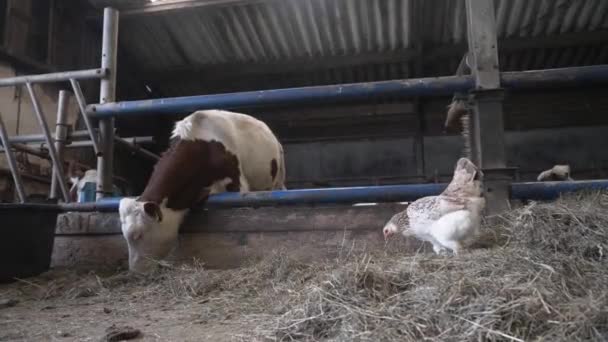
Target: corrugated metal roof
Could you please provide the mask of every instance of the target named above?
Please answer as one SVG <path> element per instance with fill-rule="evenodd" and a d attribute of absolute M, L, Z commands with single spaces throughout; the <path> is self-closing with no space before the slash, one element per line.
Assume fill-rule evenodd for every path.
<path fill-rule="evenodd" d="M 365 1 L 325 0 L 292 0 L 219 8 L 203 8 L 199 10 L 183 11 L 169 15 L 144 16 L 122 22 L 121 35 L 127 49 L 136 53 L 144 68 L 180 67 L 184 65 L 195 67 L 218 63 L 232 63 L 263 62 L 301 57 L 315 57 L 358 54 L 364 52 L 388 51 L 410 46 L 409 21 L 401 19 L 409 16 L 409 0 L 369 0 Z"/>
<path fill-rule="evenodd" d="M 278 63 L 285 64 L 292 60 L 305 64 L 334 56 L 350 59 L 362 54 L 377 53 L 406 52 L 420 42 L 426 47 L 466 45 L 466 24 L 464 0 L 269 0 L 230 6 L 205 6 L 186 10 L 129 17 L 121 21 L 120 35 L 121 47 L 145 74 L 169 73 L 173 71 L 204 70 L 218 66 L 242 66 Z M 495 0 L 499 39 L 533 38 L 580 32 L 590 32 L 608 29 L 608 0 Z M 413 64 L 404 58 L 403 62 L 392 59 L 353 66 L 331 66 L 313 71 L 298 72 L 291 70 L 287 76 L 258 74 L 253 81 L 233 77 L 222 84 L 221 80 L 205 81 L 204 77 L 176 82 L 162 82 L 155 84 L 166 95 L 171 95 L 317 84 L 369 81 L 412 77 Z M 500 59 L 502 70 L 520 70 L 606 63 L 608 58 L 608 46 L 606 42 L 589 45 L 524 49 L 504 52 Z M 424 75 L 453 74 L 460 58 L 457 53 L 424 66 Z M 96 6 L 101 7 L 112 0 L 90 0 Z M 126 1 L 131 5 L 136 1 Z"/>

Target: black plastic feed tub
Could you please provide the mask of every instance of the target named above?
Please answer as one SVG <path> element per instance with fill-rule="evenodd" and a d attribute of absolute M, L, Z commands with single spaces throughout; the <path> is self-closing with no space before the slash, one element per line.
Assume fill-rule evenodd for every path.
<path fill-rule="evenodd" d="M 60 209 L 57 205 L 49 204 L 0 204 L 0 282 L 10 282 L 18 278 L 30 277 L 43 273 L 49 269 L 53 248 L 56 223 Z"/>

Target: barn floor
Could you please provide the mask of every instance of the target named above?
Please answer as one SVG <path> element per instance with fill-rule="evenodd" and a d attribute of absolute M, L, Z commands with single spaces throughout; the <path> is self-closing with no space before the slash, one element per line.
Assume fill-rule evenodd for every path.
<path fill-rule="evenodd" d="M 110 340 L 108 331 L 116 332 L 126 326 L 140 331 L 138 341 L 256 341 L 271 340 L 392 341 L 447 340 L 470 341 L 529 341 L 540 340 L 563 341 L 604 341 L 608 339 L 608 271 L 605 254 L 608 249 L 608 192 L 584 195 L 574 195 L 554 203 L 533 203 L 498 217 L 488 218 L 479 243 L 457 257 L 434 256 L 425 249 L 415 254 L 399 251 L 399 240 L 395 240 L 375 255 L 352 255 L 346 252 L 335 260 L 316 264 L 302 264 L 283 251 L 235 270 L 207 270 L 201 265 L 161 266 L 156 273 L 146 276 L 134 276 L 122 271 L 102 272 L 55 269 L 41 276 L 0 286 L 0 341 L 91 341 Z"/>
<path fill-rule="evenodd" d="M 247 315 L 260 313 L 255 304 L 263 298 L 251 294 L 243 287 L 223 283 L 224 271 L 206 271 L 194 268 L 175 270 L 164 270 L 153 276 L 137 277 L 122 273 L 113 275 L 75 272 L 67 270 L 54 270 L 40 277 L 0 287 L 0 298 L 18 301 L 0 310 L 0 341 L 100 341 L 112 329 L 127 326 L 140 330 L 142 334 L 140 341 L 231 341 L 240 334 L 246 335 L 251 329 L 255 319 L 246 319 Z"/>

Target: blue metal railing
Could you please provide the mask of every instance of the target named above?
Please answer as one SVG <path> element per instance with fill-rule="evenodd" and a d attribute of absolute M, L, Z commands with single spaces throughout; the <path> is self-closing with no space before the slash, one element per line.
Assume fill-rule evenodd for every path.
<path fill-rule="evenodd" d="M 270 191 L 255 192 L 243 194 L 227 192 L 210 196 L 205 206 L 212 208 L 274 206 L 291 205 L 313 205 L 346 204 L 369 202 L 391 202 L 412 201 L 425 196 L 437 195 L 443 191 L 448 184 L 411 184 L 409 185 L 397 185 L 337 188 Z M 555 199 L 562 193 L 584 190 L 591 190 L 608 189 L 608 180 L 589 180 L 585 181 L 561 182 L 535 182 L 515 183 L 511 184 L 511 198 L 516 199 L 545 200 Z M 120 198 L 105 198 L 97 202 L 74 204 L 64 204 L 62 208 L 66 210 L 81 211 L 117 211 Z"/>
<path fill-rule="evenodd" d="M 117 116 L 146 116 L 157 114 L 179 115 L 197 110 L 208 109 L 233 109 L 247 107 L 259 107 L 273 105 L 286 105 L 340 101 L 358 100 L 382 96 L 434 96 L 451 95 L 455 92 L 466 92 L 474 87 L 473 76 L 452 76 L 347 84 L 269 90 L 194 96 L 132 101 L 89 105 L 86 112 L 91 116 L 99 118 Z M 531 89 L 588 86 L 608 82 L 608 65 L 591 66 L 501 73 L 501 86 L 510 89 Z"/>

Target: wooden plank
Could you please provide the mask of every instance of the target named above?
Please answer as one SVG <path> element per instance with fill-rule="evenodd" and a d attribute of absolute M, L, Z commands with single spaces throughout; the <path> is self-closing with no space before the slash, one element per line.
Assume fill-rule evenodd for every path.
<path fill-rule="evenodd" d="M 468 35 L 468 43 L 471 60 L 470 60 L 472 72 L 475 78 L 476 84 L 476 89 L 495 89 L 500 87 L 500 79 L 498 61 L 498 49 L 496 21 L 494 11 L 494 3 L 486 0 L 466 0 L 467 21 Z"/>
<path fill-rule="evenodd" d="M 505 145 L 503 109 L 502 107 L 503 93 L 501 89 L 497 40 L 497 28 L 493 2 L 482 0 L 466 0 L 469 54 L 471 71 L 475 79 L 475 87 L 477 91 L 470 96 L 473 112 L 469 125 L 470 129 L 471 160 L 485 172 L 484 191 L 487 200 L 486 213 L 490 215 L 501 213 L 509 208 L 509 187 L 510 179 L 506 178 L 505 170 L 507 161 Z M 490 170 L 499 170 L 499 173 L 491 173 Z"/>
<path fill-rule="evenodd" d="M 356 231 L 380 231 L 384 224 L 396 213 L 405 209 L 407 205 L 396 203 L 368 206 L 301 207 L 284 207 L 244 208 L 206 210 L 198 210 L 191 213 L 182 225 L 181 232 L 186 233 L 202 233 L 275 232 L 339 231 L 349 230 Z M 69 213 L 58 216 L 56 235 L 116 235 L 121 234 L 119 218 L 117 213 Z"/>

